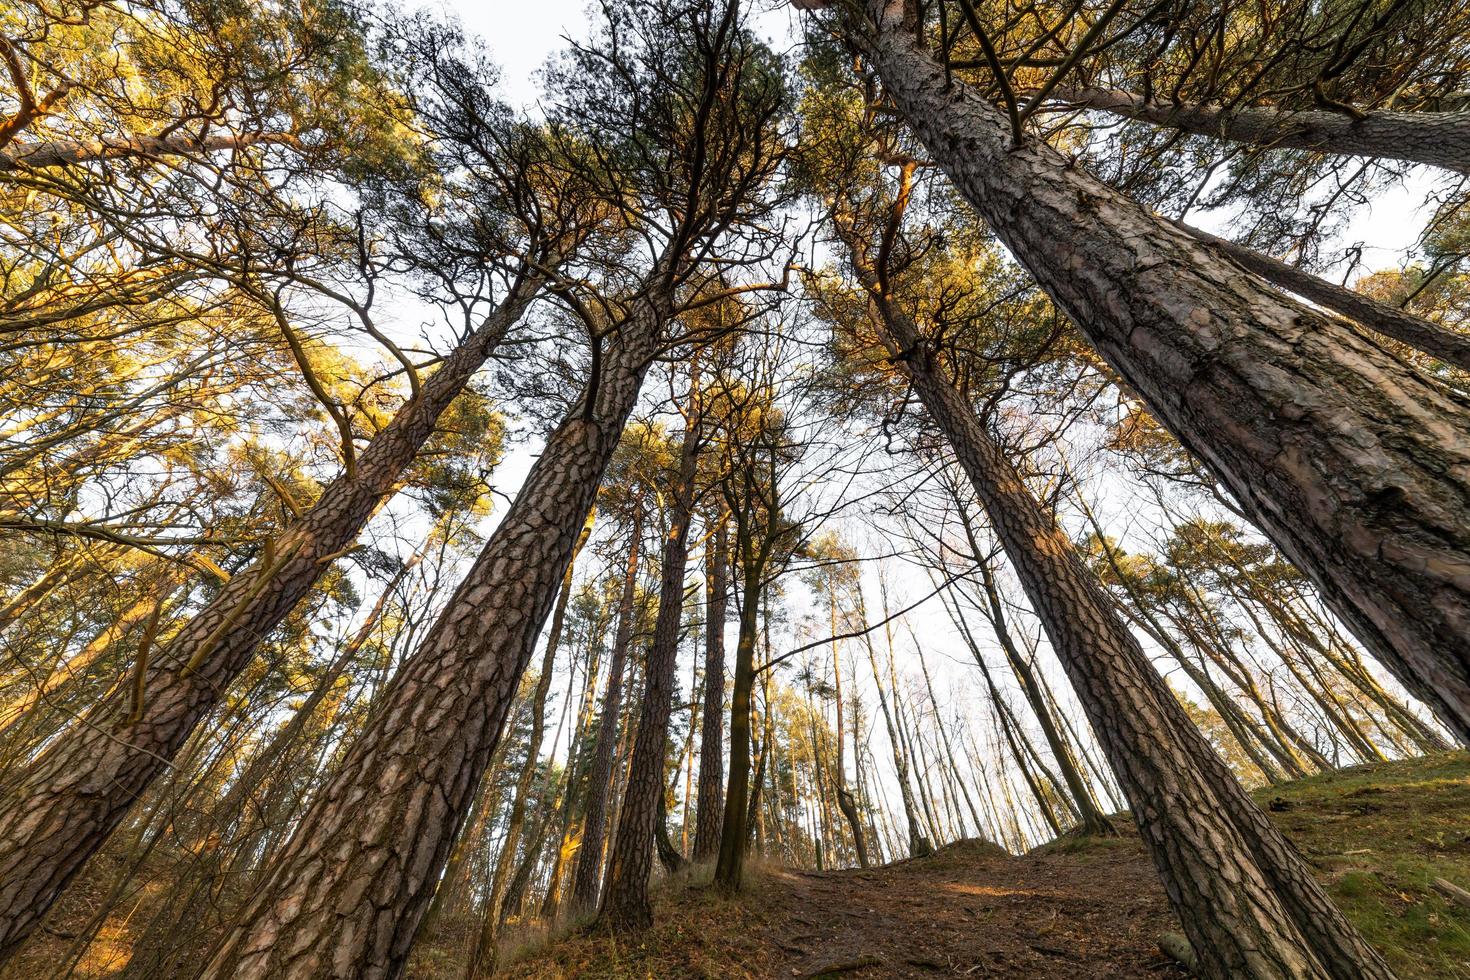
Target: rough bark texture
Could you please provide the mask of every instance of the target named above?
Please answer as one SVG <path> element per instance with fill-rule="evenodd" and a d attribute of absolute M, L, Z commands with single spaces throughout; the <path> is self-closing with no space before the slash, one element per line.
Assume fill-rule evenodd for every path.
<path fill-rule="evenodd" d="M 1470 336 L 1455 333 L 1433 322 L 1379 302 L 1355 290 L 1334 284 L 1299 268 L 1249 248 L 1189 226 L 1182 225 L 1191 235 L 1214 246 L 1247 269 L 1283 288 L 1350 319 L 1376 332 L 1466 371 L 1470 371 Z"/>
<path fill-rule="evenodd" d="M 1462 738 L 1470 742 L 1470 402 L 1412 370 L 1346 325 L 1279 296 L 1212 249 L 1088 175 L 1042 142 L 1013 146 L 1001 112 L 963 84 L 945 85 L 944 71 L 900 25 L 853 21 L 853 38 L 865 47 L 897 106 L 935 160 L 1003 242 L 1172 433 L 1217 476 L 1280 549 L 1315 581 L 1326 601 L 1379 659 Z"/>
<path fill-rule="evenodd" d="M 741 599 L 738 638 L 732 692 L 730 729 L 730 759 L 715 876 L 716 885 L 727 891 L 737 891 L 741 887 L 748 829 L 747 824 L 750 793 L 751 747 L 751 709 L 755 670 L 755 654 L 761 569 L 745 567 Z"/>
<path fill-rule="evenodd" d="M 1262 146 L 1302 149 L 1328 153 L 1393 159 L 1439 167 L 1470 175 L 1470 112 L 1416 112 L 1370 111 L 1357 118 L 1347 113 L 1324 110 L 1287 111 L 1268 107 L 1227 107 L 1219 105 L 1152 102 L 1125 91 L 1091 88 L 1054 91 L 1051 97 L 1090 108 L 1203 136 Z"/>
<path fill-rule="evenodd" d="M 571 914 L 576 917 L 589 911 L 596 905 L 601 881 L 607 817 L 611 798 L 619 725 L 623 704 L 623 678 L 637 614 L 635 595 L 641 550 L 642 522 L 635 514 L 618 613 L 618 623 L 613 645 L 607 685 L 603 698 L 587 782 L 581 841 L 574 872 L 571 896 Z"/>
<path fill-rule="evenodd" d="M 426 380 L 417 398 L 405 405 L 363 451 L 352 474 L 341 474 L 274 543 L 275 562 L 263 559 L 231 579 L 216 598 L 149 659 L 141 714 L 130 719 L 130 693 L 121 685 L 3 789 L 0 805 L 0 960 L 8 956 L 40 920 L 62 889 L 111 833 L 134 800 L 162 773 L 201 720 L 216 706 L 264 639 L 308 592 L 336 555 L 351 545 L 376 508 L 395 489 L 403 473 L 433 431 L 438 418 L 482 364 L 533 297 L 537 284 L 527 280 Z"/>
<path fill-rule="evenodd" d="M 614 930 L 633 931 L 652 926 L 652 910 L 648 890 L 656 831 L 664 825 L 664 769 L 677 654 L 684 606 L 684 587 L 696 473 L 702 437 L 696 375 L 675 485 L 670 498 L 669 529 L 662 552 L 659 603 L 645 671 L 641 708 L 617 830 L 609 856 L 609 869 L 600 920 Z"/>
<path fill-rule="evenodd" d="M 574 565 L 592 530 L 593 521 L 590 517 L 585 523 L 568 562 L 554 610 L 539 674 L 532 696 L 530 730 L 525 764 L 517 777 L 511 809 L 501 841 L 479 934 L 466 973 L 470 978 L 490 975 L 494 969 L 499 928 L 504 918 L 502 907 L 511 879 L 511 871 L 519 846 L 532 784 L 537 768 L 545 727 L 545 710 L 572 589 Z"/>
<path fill-rule="evenodd" d="M 997 626 L 996 632 L 1013 673 L 1017 678 L 1038 722 L 1075 805 L 1083 832 L 1092 835 L 1110 835 L 1113 831 L 1105 815 L 1101 813 L 1052 715 L 1048 700 L 1042 691 L 1031 666 L 1012 640 L 1010 632 L 1005 626 L 1005 611 L 989 565 L 981 565 L 982 578 L 993 621 Z"/>
<path fill-rule="evenodd" d="M 723 814 L 724 765 L 723 760 L 723 722 L 725 675 L 724 636 L 727 611 L 727 580 L 728 538 L 726 518 L 721 514 L 706 553 L 706 632 L 704 682 L 695 841 L 693 847 L 693 860 L 698 861 L 708 860 L 717 854 Z"/>
<path fill-rule="evenodd" d="M 1304 861 L 1258 809 L 1192 723 L 1065 534 L 1045 512 L 944 371 L 915 323 L 877 288 L 877 278 L 865 272 L 859 247 L 854 262 L 871 293 L 874 317 L 924 405 L 948 439 L 1082 703 L 1131 804 L 1135 820 L 1207 976 L 1221 978 L 1389 978 L 1389 969 L 1321 890 Z"/>
<path fill-rule="evenodd" d="M 598 483 L 636 400 L 661 320 L 659 309 L 646 299 L 605 354 L 591 406 L 580 406 L 554 431 L 508 512 L 419 648 L 401 668 L 372 717 L 212 957 L 201 975 L 212 979 L 289 976 L 376 978 L 400 975 L 415 932 L 504 724 L 506 716 L 596 494 Z"/>

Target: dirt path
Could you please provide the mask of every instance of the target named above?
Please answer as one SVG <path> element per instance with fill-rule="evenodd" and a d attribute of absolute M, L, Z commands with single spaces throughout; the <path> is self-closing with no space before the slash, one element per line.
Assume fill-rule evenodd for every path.
<path fill-rule="evenodd" d="M 1013 857 L 977 843 L 959 843 L 930 858 L 871 870 L 818 873 L 775 870 L 761 910 L 766 940 L 774 947 L 770 976 L 927 977 L 949 976 L 1065 978 L 1172 976 L 1179 974 L 1157 951 L 1156 936 L 1175 926 L 1152 868 L 1134 843 L 1101 846 L 1102 853 L 1044 854 Z"/>

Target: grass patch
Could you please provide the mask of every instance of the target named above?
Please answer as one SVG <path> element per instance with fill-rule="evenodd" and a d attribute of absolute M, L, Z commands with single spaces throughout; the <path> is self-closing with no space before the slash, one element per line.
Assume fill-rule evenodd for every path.
<path fill-rule="evenodd" d="M 1470 753 L 1454 752 L 1377 765 L 1355 767 L 1257 791 L 1256 796 L 1310 862 L 1336 902 L 1403 978 L 1470 980 L 1470 911 L 1447 900 L 1431 887 L 1436 876 L 1470 888 Z"/>

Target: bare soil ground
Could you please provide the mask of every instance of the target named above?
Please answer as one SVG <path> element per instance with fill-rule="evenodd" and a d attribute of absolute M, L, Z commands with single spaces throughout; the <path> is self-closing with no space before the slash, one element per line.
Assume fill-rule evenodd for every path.
<path fill-rule="evenodd" d="M 525 980 L 560 978 L 870 978 L 1008 977 L 1045 978 L 1182 977 L 1187 973 L 1157 949 L 1159 935 L 1179 928 L 1130 823 L 1116 839 L 1062 839 L 1023 856 L 1011 856 L 984 842 L 963 841 L 928 857 L 872 869 L 817 873 L 757 865 L 746 895 L 725 899 L 695 879 L 666 886 L 658 903 L 655 929 L 632 941 L 583 930 L 527 950 L 504 973 Z M 1258 793 L 1338 902 L 1406 980 L 1470 980 L 1470 911 L 1441 896 L 1431 884 L 1439 876 L 1470 888 L 1470 753 L 1448 754 L 1326 774 Z M 426 959 L 413 974 L 424 979 L 440 976 Z"/>
<path fill-rule="evenodd" d="M 817 874 L 781 871 L 764 909 L 780 958 L 772 976 L 814 976 L 841 970 L 855 976 L 916 977 L 954 976 L 1062 978 L 1109 978 L 1173 973 L 1170 962 L 1158 953 L 1155 938 L 1172 927 L 1172 915 L 1151 866 L 1138 848 L 1107 848 L 1108 859 L 1080 861 L 1072 854 L 1046 853 L 1013 857 L 980 842 L 960 842 L 931 857 L 872 870 Z"/>

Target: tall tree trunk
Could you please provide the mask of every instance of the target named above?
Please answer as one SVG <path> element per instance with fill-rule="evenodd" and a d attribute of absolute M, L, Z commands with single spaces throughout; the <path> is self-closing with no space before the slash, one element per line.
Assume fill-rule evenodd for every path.
<path fill-rule="evenodd" d="M 47 595 L 62 585 L 75 574 L 81 564 L 81 556 L 71 555 L 53 562 L 38 579 L 20 591 L 0 608 L 0 634 L 16 622 Z"/>
<path fill-rule="evenodd" d="M 1047 514 L 943 370 L 933 346 L 882 288 L 864 244 L 850 235 L 854 268 L 869 294 L 873 321 L 953 449 L 1081 701 L 1132 806 L 1134 817 L 1204 970 L 1211 977 L 1387 978 L 1393 974 L 1318 886 L 1305 862 L 1247 795 L 1190 720 L 1063 531 Z M 906 171 L 895 220 L 906 197 L 911 170 Z"/>
<path fill-rule="evenodd" d="M 1013 641 L 998 588 L 988 562 L 976 551 L 992 624 L 1008 663 L 1035 715 L 1077 811 L 1083 833 L 1093 835 L 1112 835 L 1115 829 L 1100 810 L 1057 725 L 1048 699 L 1042 690 L 1032 666 Z M 967 534 L 972 533 L 965 519 Z"/>
<path fill-rule="evenodd" d="M 669 528 L 662 552 L 659 601 L 652 642 L 645 669 L 642 701 L 620 821 L 609 856 L 608 888 L 598 919 L 615 931 L 643 930 L 652 925 L 652 907 L 647 894 L 657 827 L 664 827 L 664 771 L 677 656 L 684 606 L 684 591 L 688 554 L 688 536 L 693 508 L 697 468 L 703 437 L 697 361 L 692 369 L 691 387 L 676 480 L 670 495 Z"/>
<path fill-rule="evenodd" d="M 403 665 L 378 706 L 234 925 L 223 938 L 202 975 L 211 978 L 259 978 L 271 976 L 393 976 L 401 973 L 417 926 L 489 759 L 597 492 L 598 485 L 637 397 L 668 306 L 646 294 L 601 357 L 601 369 L 570 416 L 555 429 L 509 510 L 418 649 Z"/>
<path fill-rule="evenodd" d="M 623 710 L 622 693 L 628 655 L 639 610 L 635 597 L 641 550 L 642 524 L 641 511 L 635 510 L 618 614 L 618 624 L 613 645 L 607 685 L 603 698 L 587 781 L 581 841 L 573 876 L 570 910 L 574 918 L 595 909 L 601 882 L 608 810 L 612 794 L 619 726 Z"/>
<path fill-rule="evenodd" d="M 529 795 L 539 759 L 545 726 L 545 709 L 572 589 L 575 562 L 592 531 L 594 515 L 589 514 L 569 560 L 553 614 L 546 646 L 531 703 L 531 723 L 525 764 L 518 775 L 511 807 L 502 839 L 479 932 L 465 973 L 472 978 L 488 975 L 493 969 L 496 959 L 496 944 L 502 919 L 501 907 L 519 846 Z"/>
<path fill-rule="evenodd" d="M 869 635 L 865 633 L 863 638 L 874 680 L 879 702 L 895 763 L 895 767 L 906 824 L 908 852 L 910 857 L 920 857 L 933 853 L 933 845 L 923 832 L 918 807 L 915 802 L 909 778 L 909 759 L 903 747 L 878 665 L 875 651 Z M 859 616 L 865 626 L 867 618 L 864 603 L 859 599 Z"/>
<path fill-rule="evenodd" d="M 706 546 L 706 614 L 704 683 L 695 838 L 692 857 L 696 861 L 707 861 L 717 853 L 723 814 L 723 722 L 725 675 L 724 638 L 727 609 L 728 519 L 722 511 L 716 519 L 713 534 Z"/>
<path fill-rule="evenodd" d="M 868 0 L 873 20 L 849 16 L 849 35 L 868 55 L 903 117 L 986 223 L 1173 434 L 1217 476 L 1284 554 L 1313 578 L 1327 602 L 1367 647 L 1460 736 L 1470 742 L 1470 439 L 1470 402 L 1417 373 L 1346 325 L 1282 297 L 1182 230 L 1147 212 L 1037 139 L 1015 148 L 1004 115 L 964 84 L 947 85 L 944 69 L 923 50 L 904 18 L 904 0 Z"/>
<path fill-rule="evenodd" d="M 477 331 L 455 351 L 365 449 L 352 471 L 339 476 L 252 567 L 233 576 L 217 597 L 150 659 L 144 674 L 142 709 L 134 713 L 126 686 L 112 693 L 5 788 L 0 808 L 0 960 L 9 956 L 36 925 L 68 882 L 111 833 L 132 803 L 169 764 L 199 722 L 221 701 L 233 681 L 250 662 L 257 647 L 308 592 L 333 559 L 351 544 L 376 508 L 393 491 L 440 417 L 534 297 L 540 281 L 523 279 Z"/>
<path fill-rule="evenodd" d="M 1399 160 L 1444 168 L 1463 174 L 1470 174 L 1470 112 L 1398 112 L 1374 110 L 1355 115 L 1331 110 L 1283 110 L 1274 108 L 1155 102 L 1122 90 L 1084 88 L 1053 90 L 1052 98 L 1077 105 L 1198 135 L 1258 146 L 1295 148 L 1335 154 Z"/>
<path fill-rule="evenodd" d="M 847 762 L 844 750 L 845 728 L 842 724 L 842 659 L 839 653 L 839 642 L 836 638 L 836 592 L 829 579 L 828 588 L 828 609 L 831 616 L 832 638 L 832 685 L 836 692 L 836 765 L 832 768 L 836 775 L 836 803 L 853 835 L 853 845 L 857 850 L 857 866 L 867 868 L 867 840 L 863 840 L 863 821 L 857 811 L 857 803 L 847 786 Z"/>
<path fill-rule="evenodd" d="M 714 882 L 724 890 L 732 892 L 741 888 L 746 848 L 751 759 L 751 708 L 755 671 L 755 653 L 761 580 L 765 563 L 742 555 L 742 587 L 738 637 L 730 716 L 730 762 Z M 737 537 L 743 541 L 741 551 L 751 550 L 748 531 L 742 528 Z"/>
<path fill-rule="evenodd" d="M 1379 302 L 1355 290 L 1329 282 L 1305 270 L 1239 244 L 1187 225 L 1181 225 L 1193 236 L 1214 246 L 1240 265 L 1280 287 L 1341 315 L 1376 332 L 1466 371 L 1470 371 L 1470 336 L 1453 332 L 1440 325 L 1397 308 Z"/>

